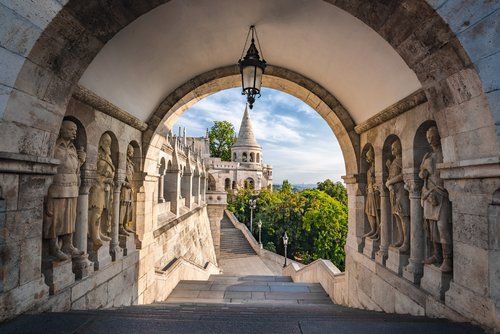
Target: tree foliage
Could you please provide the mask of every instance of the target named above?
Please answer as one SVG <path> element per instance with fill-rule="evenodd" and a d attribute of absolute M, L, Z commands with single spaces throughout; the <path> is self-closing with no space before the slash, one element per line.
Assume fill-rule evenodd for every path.
<path fill-rule="evenodd" d="M 210 144 L 210 155 L 213 157 L 218 157 L 225 161 L 231 161 L 231 147 L 235 142 L 237 138 L 236 138 L 234 126 L 228 121 L 214 121 L 214 125 L 210 129 L 208 133 Z"/>
<path fill-rule="evenodd" d="M 240 190 L 237 195 L 229 195 L 228 208 L 235 214 L 239 221 L 249 225 L 250 214 L 249 203 L 250 198 L 255 198 L 257 202 L 257 207 L 254 212 L 253 233 L 258 236 L 258 228 L 257 221 L 262 219 L 262 242 L 268 250 L 275 249 L 278 254 L 284 254 L 284 248 L 282 238 L 286 230 L 289 240 L 287 249 L 289 257 L 293 257 L 306 264 L 320 258 L 331 260 L 340 270 L 344 270 L 345 262 L 344 248 L 347 234 L 347 205 L 323 190 L 317 189 L 310 189 L 299 192 L 294 192 L 290 183 L 285 180 L 279 191 L 272 192 L 266 189 L 261 190 L 257 195 L 250 190 Z M 341 183 L 335 184 L 330 181 L 334 187 L 326 187 L 337 191 L 332 193 L 341 198 L 346 191 Z M 345 203 L 348 198 L 345 194 Z"/>
<path fill-rule="evenodd" d="M 343 184 L 340 182 L 335 182 L 335 183 L 329 179 L 326 179 L 325 181 L 317 183 L 317 189 L 324 191 L 326 193 L 340 202 L 347 206 L 347 191 Z"/>

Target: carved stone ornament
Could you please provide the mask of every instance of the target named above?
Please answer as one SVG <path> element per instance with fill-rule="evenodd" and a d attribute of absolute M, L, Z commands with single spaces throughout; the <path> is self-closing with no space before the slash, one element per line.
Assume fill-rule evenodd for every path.
<path fill-rule="evenodd" d="M 135 232 L 132 228 L 133 220 L 133 195 L 135 191 L 133 187 L 134 165 L 132 160 L 134 153 L 134 149 L 132 145 L 128 145 L 127 152 L 127 157 L 125 178 L 122 184 L 120 198 L 120 219 L 119 234 L 124 235 L 128 235 Z"/>
<path fill-rule="evenodd" d="M 447 191 L 444 187 L 444 183 L 437 168 L 438 164 L 442 163 L 443 159 L 438 128 L 434 126 L 429 128 L 426 134 L 427 140 L 433 150 L 425 155 L 420 167 L 419 177 L 424 180 L 421 197 L 421 203 L 423 207 L 423 213 L 425 222 L 424 226 L 427 238 L 431 241 L 433 247 L 431 256 L 425 260 L 425 264 L 434 264 L 439 266 L 442 272 L 452 272 L 452 238 L 451 205 Z"/>
<path fill-rule="evenodd" d="M 77 201 L 79 193 L 80 177 L 80 168 L 86 159 L 86 154 L 82 148 L 76 149 L 73 143 L 76 137 L 77 132 L 77 128 L 76 124 L 70 121 L 63 121 L 60 131 L 60 134 L 56 142 L 54 157 L 60 161 L 57 171 L 52 184 L 49 188 L 45 204 L 43 222 L 43 238 L 48 240 L 49 248 L 49 255 L 59 261 L 63 261 L 83 254 L 83 251 L 78 250 L 73 244 L 73 235 L 75 231 L 75 226 L 77 214 Z M 62 248 L 60 244 L 62 241 Z"/>

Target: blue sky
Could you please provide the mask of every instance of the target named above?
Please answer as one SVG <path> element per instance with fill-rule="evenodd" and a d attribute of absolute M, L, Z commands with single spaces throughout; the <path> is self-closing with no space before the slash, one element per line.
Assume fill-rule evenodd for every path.
<path fill-rule="evenodd" d="M 338 142 L 331 129 L 319 114 L 300 100 L 292 96 L 273 89 L 263 88 L 261 97 L 257 99 L 250 113 L 256 138 L 263 149 L 263 163 L 273 165 L 273 183 L 280 183 L 285 179 L 295 184 L 320 182 L 328 178 L 334 181 L 342 181 L 341 176 L 345 174 L 344 160 Z M 213 126 L 213 121 L 219 121 L 226 120 L 232 123 L 238 133 L 245 106 L 246 97 L 241 95 L 241 88 L 234 88 L 218 92 L 205 98 L 194 105 L 183 114 L 173 126 L 173 131 L 177 132 L 179 127 L 186 127 L 187 135 L 197 137 L 205 135 L 206 129 Z"/>

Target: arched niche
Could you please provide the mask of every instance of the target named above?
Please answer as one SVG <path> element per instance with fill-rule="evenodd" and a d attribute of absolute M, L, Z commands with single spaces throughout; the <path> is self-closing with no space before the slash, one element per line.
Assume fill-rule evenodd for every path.
<path fill-rule="evenodd" d="M 134 164 L 135 170 L 135 172 L 139 171 L 143 169 L 142 160 L 142 152 L 141 147 L 137 141 L 133 140 L 128 143 L 133 147 L 134 151 L 134 153 L 132 157 L 132 160 Z"/>
<path fill-rule="evenodd" d="M 428 129 L 433 126 L 437 127 L 436 122 L 432 120 L 429 120 L 422 123 L 417 129 L 413 142 L 413 164 L 415 169 L 415 173 L 418 174 L 419 169 L 425 154 L 431 151 L 431 148 L 427 140 L 426 135 Z"/>
<path fill-rule="evenodd" d="M 383 183 L 383 187 L 389 195 L 389 189 L 384 185 L 387 181 L 389 175 L 388 162 L 392 161 L 394 158 L 392 151 L 392 145 L 398 142 L 401 148 L 401 141 L 397 135 L 391 134 L 385 139 L 382 150 L 383 174 L 382 172 Z M 390 204 L 388 206 L 389 216 L 388 214 L 389 222 L 389 244 L 392 244 L 396 236 L 397 230 L 395 218 Z"/>

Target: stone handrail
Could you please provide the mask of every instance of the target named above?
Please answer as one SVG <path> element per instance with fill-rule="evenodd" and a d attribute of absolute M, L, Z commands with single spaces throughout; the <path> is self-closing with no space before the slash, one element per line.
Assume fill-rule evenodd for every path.
<path fill-rule="evenodd" d="M 292 263 L 283 269 L 283 275 L 290 276 L 294 282 L 315 283 L 320 283 L 329 296 L 332 301 L 337 304 L 347 305 L 346 284 L 345 272 L 341 272 L 332 262 L 328 260 L 319 259 L 305 266 L 300 267 L 294 263 Z"/>
<path fill-rule="evenodd" d="M 165 301 L 173 290 L 181 280 L 207 280 L 211 275 L 220 274 L 220 269 L 209 261 L 203 266 L 194 263 L 182 257 L 175 259 L 165 270 L 156 270 L 156 295 L 155 302 Z"/>
<path fill-rule="evenodd" d="M 265 258 L 279 264 L 284 264 L 285 257 L 265 249 L 261 249 L 260 245 L 249 230 L 246 225 L 238 221 L 232 212 L 226 210 L 225 212 L 231 222 L 237 229 L 241 230 L 243 234 L 253 249 L 259 257 Z M 305 266 L 301 263 L 288 258 L 287 259 L 287 263 L 293 263 L 299 267 Z"/>

